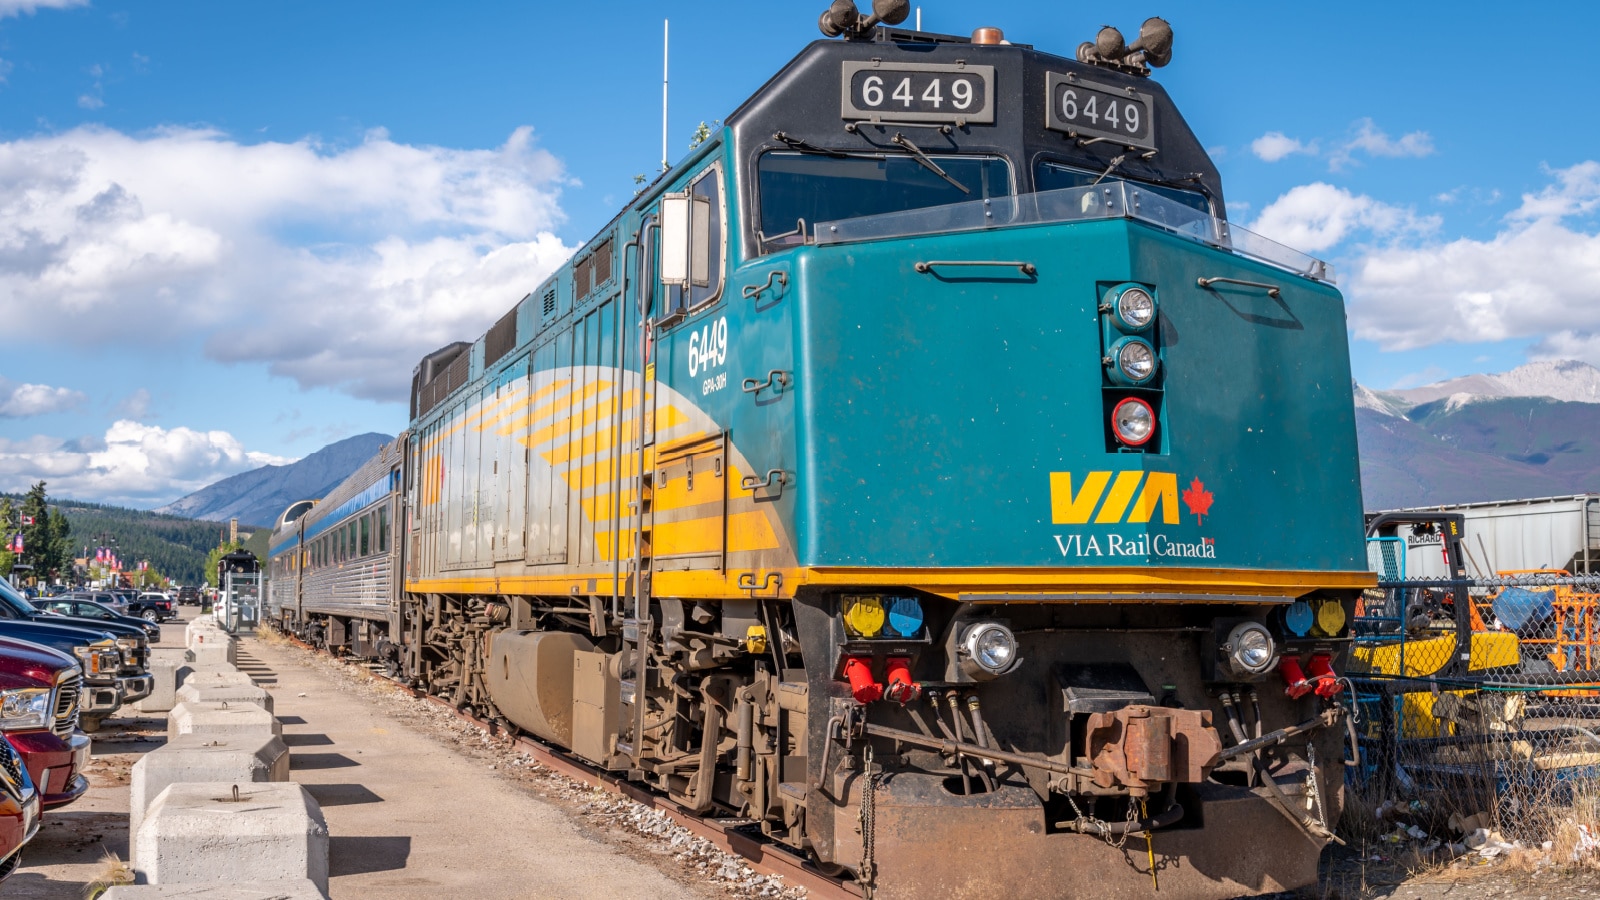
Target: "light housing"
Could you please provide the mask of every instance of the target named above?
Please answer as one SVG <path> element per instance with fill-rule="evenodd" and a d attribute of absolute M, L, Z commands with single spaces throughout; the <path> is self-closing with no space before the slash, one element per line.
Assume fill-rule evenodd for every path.
<path fill-rule="evenodd" d="M 1142 333 L 1150 329 L 1157 318 L 1158 306 L 1153 290 L 1137 284 L 1125 284 L 1114 287 L 1107 297 L 1106 309 L 1118 330 L 1129 334 Z"/>
<path fill-rule="evenodd" d="M 1104 362 L 1114 383 L 1126 386 L 1143 386 L 1152 381 L 1159 370 L 1160 362 L 1154 346 L 1140 337 L 1125 337 L 1113 343 Z"/>
<path fill-rule="evenodd" d="M 1230 631 L 1225 642 L 1218 650 L 1224 664 L 1235 678 L 1246 680 L 1257 678 L 1271 671 L 1278 662 L 1277 645 L 1270 631 L 1259 622 L 1247 621 L 1235 625 Z"/>
<path fill-rule="evenodd" d="M 27 688 L 0 691 L 0 731 L 8 732 L 47 728 L 51 723 L 53 710 L 51 701 L 52 693 L 51 689 Z"/>
<path fill-rule="evenodd" d="M 1123 444 L 1136 447 L 1146 444 L 1154 435 L 1156 428 L 1156 416 L 1151 406 L 1141 399 L 1134 397 L 1126 397 L 1115 405 L 1111 417 L 1111 425 L 1114 436 Z"/>
<path fill-rule="evenodd" d="M 997 677 L 1013 670 L 1020 661 L 1018 642 L 1010 629 L 999 622 L 983 621 L 968 625 L 961 635 L 957 647 L 957 653 L 963 671 L 970 677 L 977 679 L 985 679 Z"/>
<path fill-rule="evenodd" d="M 107 639 L 88 646 L 74 647 L 74 654 L 81 662 L 86 676 L 114 674 L 123 666 L 123 653 L 111 640 Z"/>

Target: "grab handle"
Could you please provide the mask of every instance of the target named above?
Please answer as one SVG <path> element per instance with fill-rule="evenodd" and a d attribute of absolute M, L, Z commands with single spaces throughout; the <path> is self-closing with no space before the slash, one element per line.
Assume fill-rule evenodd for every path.
<path fill-rule="evenodd" d="M 929 261 L 919 261 L 914 264 L 914 270 L 919 273 L 928 273 L 937 267 L 991 267 L 1018 268 L 1023 275 L 1032 276 L 1037 274 L 1037 268 L 1033 263 L 1023 261 L 977 260 L 933 260 Z"/>
<path fill-rule="evenodd" d="M 1274 299 L 1281 299 L 1281 290 L 1278 286 L 1267 283 L 1250 281 L 1226 277 L 1200 277 L 1197 283 L 1201 288 L 1209 288 L 1215 284 L 1230 284 L 1247 287 L 1259 288 L 1265 290 L 1268 296 Z"/>

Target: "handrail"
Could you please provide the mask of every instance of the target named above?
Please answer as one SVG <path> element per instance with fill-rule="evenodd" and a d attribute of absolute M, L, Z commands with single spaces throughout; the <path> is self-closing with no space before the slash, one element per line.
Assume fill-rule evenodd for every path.
<path fill-rule="evenodd" d="M 1251 281 L 1227 277 L 1216 276 L 1218 277 L 1202 277 L 1197 280 L 1198 285 L 1203 288 L 1209 288 L 1215 284 L 1230 284 L 1247 287 L 1251 287 L 1264 289 L 1269 297 L 1276 299 L 1281 299 L 1281 290 L 1278 286 L 1268 283 Z"/>
<path fill-rule="evenodd" d="M 1037 274 L 1037 268 L 1032 263 L 1021 261 L 978 260 L 934 260 L 930 261 L 919 261 L 914 264 L 914 270 L 919 273 L 929 273 L 936 267 L 991 267 L 1018 268 L 1024 276 L 1032 276 Z"/>

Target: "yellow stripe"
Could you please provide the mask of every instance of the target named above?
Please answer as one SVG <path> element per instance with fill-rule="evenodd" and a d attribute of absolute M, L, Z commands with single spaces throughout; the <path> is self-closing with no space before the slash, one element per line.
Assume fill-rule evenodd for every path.
<path fill-rule="evenodd" d="M 581 416 L 569 416 L 559 419 L 519 440 L 529 447 L 541 445 L 552 439 L 584 428 L 595 423 L 602 416 L 610 416 L 617 404 L 618 399 L 614 397 L 585 409 Z M 585 402 L 597 391 L 610 387 L 609 382 L 593 385 L 583 390 L 579 403 Z M 628 391 L 621 397 L 624 402 L 636 397 L 637 391 Z M 515 429 L 505 428 L 499 433 L 508 434 Z M 542 417 L 533 417 L 530 421 L 539 422 Z"/>
<path fill-rule="evenodd" d="M 571 407 L 581 407 L 598 393 L 610 388 L 613 383 L 608 381 L 596 381 L 586 385 L 580 390 L 554 400 L 544 405 L 500 428 L 497 433 L 507 435 L 544 420 Z"/>
<path fill-rule="evenodd" d="M 751 592 L 736 587 L 739 576 L 753 576 L 758 584 L 768 572 L 783 575 L 781 594 L 768 587 L 758 596 L 791 596 L 799 585 L 911 588 L 954 599 L 963 594 L 1002 594 L 1035 595 L 1019 602 L 1050 602 L 1052 596 L 1077 593 L 1126 594 L 1113 601 L 1089 600 L 1084 603 L 1142 602 L 1141 594 L 1212 594 L 1225 604 L 1235 596 L 1294 597 L 1322 589 L 1362 589 L 1376 585 L 1374 573 L 1283 570 L 1226 570 L 1191 568 L 1100 568 L 1096 569 L 1028 568 L 901 569 L 879 568 L 814 567 L 810 568 L 736 569 L 726 571 L 657 572 L 652 578 L 656 595 L 700 599 L 747 599 Z M 586 592 L 579 579 L 597 577 L 586 573 L 494 579 L 456 578 L 407 581 L 407 591 L 450 593 L 567 593 L 574 587 Z M 603 573 L 603 592 L 610 593 L 610 572 Z"/>

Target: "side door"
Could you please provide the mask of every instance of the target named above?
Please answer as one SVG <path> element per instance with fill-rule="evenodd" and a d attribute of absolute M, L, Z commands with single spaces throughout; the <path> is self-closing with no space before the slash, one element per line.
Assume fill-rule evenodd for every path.
<path fill-rule="evenodd" d="M 655 572 L 726 568 L 728 501 L 731 493 L 727 427 L 730 390 L 727 319 L 721 299 L 727 256 L 727 218 L 722 163 L 714 160 L 688 178 L 682 191 L 663 196 L 659 205 L 658 268 L 655 279 L 655 386 L 651 403 L 656 445 L 652 540 Z"/>

